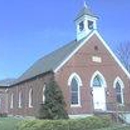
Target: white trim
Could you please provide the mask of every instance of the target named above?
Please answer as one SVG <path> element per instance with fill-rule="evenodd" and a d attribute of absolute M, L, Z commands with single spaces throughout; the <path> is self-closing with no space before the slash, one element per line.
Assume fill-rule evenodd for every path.
<path fill-rule="evenodd" d="M 54 70 L 55 73 L 65 64 L 67 63 L 69 59 L 71 59 L 74 54 L 83 46 L 86 42 L 87 41 L 92 37 L 95 31 L 91 32 L 90 32 L 86 39 L 84 40 L 85 41 L 80 44 L 79 45 L 66 59 Z"/>
<path fill-rule="evenodd" d="M 18 107 L 21 108 L 22 108 L 22 92 L 20 90 L 18 97 L 19 95 L 18 99 L 19 103 L 18 101 Z"/>
<path fill-rule="evenodd" d="M 123 65 L 117 57 L 110 48 L 101 36 L 98 32 L 95 32 L 98 37 L 102 42 L 104 46 L 105 46 L 108 51 L 112 56 L 114 59 L 125 73 L 128 77 L 129 79 L 130 77 L 130 73 L 128 71 Z"/>
<path fill-rule="evenodd" d="M 119 82 L 121 86 L 122 89 L 124 89 L 124 84 L 121 78 L 119 76 L 114 80 L 113 87 L 114 88 L 116 88 L 116 83 Z"/>
<path fill-rule="evenodd" d="M 82 103 L 79 103 L 75 105 L 71 104 L 70 106 L 71 108 L 82 107 L 81 104 Z"/>
<path fill-rule="evenodd" d="M 2 107 L 2 98 L 0 96 L 0 110 Z"/>
<path fill-rule="evenodd" d="M 5 93 L 7 93 L 9 89 L 7 89 L 9 88 L 5 89 Z"/>
<path fill-rule="evenodd" d="M 46 98 L 45 96 L 46 84 L 44 84 L 42 94 L 43 92 L 42 97 L 42 101 L 44 105 Z"/>
<path fill-rule="evenodd" d="M 71 83 L 73 79 L 73 78 L 77 81 L 78 85 L 78 104 L 71 104 L 71 107 L 81 107 L 81 89 L 80 91 L 81 87 L 82 85 L 83 87 L 82 81 L 80 77 L 77 73 L 76 74 L 75 72 L 71 74 L 68 80 L 68 86 L 72 87 L 71 86 Z"/>
<path fill-rule="evenodd" d="M 81 114 L 77 115 L 69 115 L 69 118 L 72 119 L 76 119 L 89 117 L 93 116 L 93 114 Z"/>
<path fill-rule="evenodd" d="M 68 59 L 69 61 L 71 57 L 72 59 L 72 56 L 86 43 L 95 33 L 101 41 L 108 51 L 112 56 L 114 59 L 118 64 L 124 72 L 128 77 L 130 80 L 130 74 L 127 70 L 122 64 L 116 56 L 112 51 L 104 40 L 99 33 L 95 30 L 93 32 L 89 33 L 89 34 L 85 40 L 70 54 L 56 69 L 54 70 L 55 74 L 64 64 L 68 62 Z"/>
<path fill-rule="evenodd" d="M 68 86 L 70 86 L 73 78 L 75 78 L 77 81 L 79 85 L 79 86 L 83 86 L 82 81 L 79 75 L 75 72 L 73 73 L 69 76 L 68 82 Z"/>
<path fill-rule="evenodd" d="M 28 97 L 29 95 L 28 104 L 29 108 L 32 108 L 33 107 L 32 103 L 33 105 L 33 98 L 32 100 L 33 96 L 33 89 L 31 88 L 30 88 L 29 93 Z"/>
<path fill-rule="evenodd" d="M 102 96 L 102 100 L 103 98 L 104 100 L 103 104 L 101 104 L 101 107 L 103 111 L 106 111 L 107 110 L 106 101 L 106 97 L 105 88 L 107 88 L 107 84 L 105 79 L 103 75 L 97 70 L 97 72 L 96 70 L 92 76 L 90 83 L 90 87 L 94 88 L 93 89 L 93 106 L 95 110 L 98 109 L 96 104 L 94 103 L 96 103 L 95 100 L 97 100 L 98 97 L 96 95 L 96 99 L 94 94 L 98 94 L 98 96 Z M 93 85 L 94 78 L 98 75 L 99 75 L 102 80 L 103 84 L 102 84 L 101 88 L 96 87 L 96 89 Z M 97 93 L 99 90 L 103 92 L 102 94 L 104 95 L 100 95 Z"/>
<path fill-rule="evenodd" d="M 106 80 L 105 79 L 103 75 L 97 70 L 97 71 L 93 73 L 95 74 L 93 74 L 91 79 L 90 82 L 90 87 L 93 87 L 93 82 L 94 78 L 98 75 L 100 76 L 103 82 L 103 86 L 102 87 L 106 88 L 107 86 Z"/>
<path fill-rule="evenodd" d="M 14 105 L 14 94 L 12 92 L 10 99 L 10 109 L 13 109 Z"/>
<path fill-rule="evenodd" d="M 119 105 L 124 105 L 124 97 L 123 90 L 125 87 L 123 82 L 120 77 L 118 77 L 114 80 L 113 87 L 115 90 L 116 88 L 116 83 L 118 82 L 120 84 L 121 88 L 121 97 L 122 103 Z"/>

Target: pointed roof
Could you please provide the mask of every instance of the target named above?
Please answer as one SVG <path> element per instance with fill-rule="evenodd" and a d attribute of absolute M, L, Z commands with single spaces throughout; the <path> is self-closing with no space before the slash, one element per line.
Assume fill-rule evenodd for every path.
<path fill-rule="evenodd" d="M 97 17 L 89 8 L 85 3 L 84 6 L 80 11 L 76 17 L 75 20 L 76 20 L 85 15 L 94 16 L 92 17 Z"/>
<path fill-rule="evenodd" d="M 37 61 L 27 70 L 16 80 L 11 84 L 12 86 L 18 84 L 22 82 L 33 78 L 38 76 L 39 75 L 44 74 L 50 72 L 54 72 L 57 67 L 60 66 L 61 62 L 62 64 L 66 58 L 70 56 L 70 55 L 84 40 L 92 34 L 92 31 L 90 34 L 83 39 L 79 41 L 75 40 L 72 41 L 58 49 L 47 55 L 43 57 Z"/>
<path fill-rule="evenodd" d="M 11 78 L 7 78 L 9 79 L 0 80 L 0 88 L 7 88 L 12 84 L 13 84 L 16 79 Z"/>
<path fill-rule="evenodd" d="M 22 82 L 33 78 L 38 76 L 39 75 L 44 74 L 48 72 L 52 72 L 56 73 L 72 56 L 89 40 L 94 34 L 99 38 L 106 48 L 110 53 L 115 60 L 125 73 L 130 79 L 130 75 L 129 73 L 126 69 L 117 58 L 111 50 L 106 43 L 95 29 L 94 31 L 90 32 L 85 38 L 79 41 L 75 40 L 72 41 L 66 45 L 47 55 L 43 57 L 34 63 L 25 73 L 16 80 L 15 81 L 11 86 L 13 86 Z"/>
<path fill-rule="evenodd" d="M 57 67 L 58 66 L 73 52 L 82 41 L 82 40 L 77 42 L 77 40 L 74 40 L 69 43 L 58 49 L 47 55 L 43 57 L 37 61 L 22 75 L 11 85 L 13 85 L 17 84 L 26 80 L 28 80 L 39 75 L 44 74 L 48 72 L 52 72 L 51 71 L 53 72 Z"/>

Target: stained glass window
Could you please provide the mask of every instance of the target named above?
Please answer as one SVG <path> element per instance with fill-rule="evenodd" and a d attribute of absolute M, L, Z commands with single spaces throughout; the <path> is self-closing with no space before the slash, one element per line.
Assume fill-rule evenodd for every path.
<path fill-rule="evenodd" d="M 78 86 L 79 88 L 77 80 L 74 78 L 73 77 L 71 84 L 71 104 L 74 105 L 79 104 L 79 97 L 78 93 L 79 89 Z"/>

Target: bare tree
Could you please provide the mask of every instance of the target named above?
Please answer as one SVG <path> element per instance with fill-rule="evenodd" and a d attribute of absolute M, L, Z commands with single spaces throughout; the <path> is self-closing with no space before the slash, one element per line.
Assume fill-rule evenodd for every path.
<path fill-rule="evenodd" d="M 130 42 L 127 42 L 119 44 L 119 46 L 117 48 L 117 54 L 120 60 L 129 72 L 130 72 Z"/>

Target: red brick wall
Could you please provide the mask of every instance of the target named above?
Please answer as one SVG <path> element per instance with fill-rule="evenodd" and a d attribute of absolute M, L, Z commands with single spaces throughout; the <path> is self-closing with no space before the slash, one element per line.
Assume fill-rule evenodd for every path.
<path fill-rule="evenodd" d="M 8 105 L 9 109 L 9 113 L 10 115 L 14 115 L 31 116 L 35 116 L 37 114 L 39 107 L 39 106 L 42 102 L 43 88 L 44 84 L 46 83 L 53 78 L 53 74 L 51 73 L 49 74 L 35 78 L 36 79 L 30 80 L 15 86 L 9 89 L 9 98 L 8 102 L 9 101 Z M 33 108 L 29 108 L 29 91 L 31 87 L 33 90 Z M 19 108 L 18 105 L 18 98 L 19 92 L 22 92 L 22 108 Z M 10 99 L 12 92 L 14 95 L 14 107 L 12 110 L 10 107 Z"/>
<path fill-rule="evenodd" d="M 69 61 L 56 73 L 55 77 L 60 86 L 63 91 L 65 99 L 67 103 L 68 113 L 71 114 L 88 114 L 93 112 L 93 98 L 91 94 L 91 90 L 90 83 L 91 78 L 94 73 L 94 72 L 98 70 L 105 78 L 107 83 L 107 89 L 105 90 L 108 90 L 110 94 L 105 98 L 107 98 L 107 102 L 108 104 L 113 103 L 115 103 L 116 99 L 113 87 L 113 83 L 116 77 L 119 76 L 123 81 L 125 86 L 124 93 L 124 99 L 126 104 L 130 104 L 129 96 L 130 90 L 130 81 L 126 75 L 113 58 L 101 42 L 96 35 L 94 35 Z M 81 88 L 81 103 L 82 105 L 83 106 L 74 108 L 70 107 L 70 88 L 67 83 L 68 83 L 69 76 L 74 72 L 76 72 L 80 77 L 82 79 L 83 85 Z M 98 56 L 102 58 L 102 63 L 96 63 L 92 61 L 92 56 Z M 95 46 L 99 47 L 98 48 L 98 51 L 94 50 Z"/>
<path fill-rule="evenodd" d="M 8 96 L 6 92 L 6 88 L 4 89 L 0 89 L 0 101 L 1 99 L 0 104 L 1 102 L 0 107 L 0 113 L 8 113 Z"/>
<path fill-rule="evenodd" d="M 92 76 L 95 71 L 100 71 L 105 78 L 107 83 L 107 87 L 106 90 L 108 90 L 110 94 L 110 95 L 106 97 L 107 99 L 107 103 L 115 103 L 116 99 L 113 87 L 113 83 L 116 77 L 119 76 L 123 81 L 125 86 L 124 93 L 124 99 L 126 104 L 130 104 L 129 96 L 130 90 L 130 81 L 123 71 L 118 65 L 113 58 L 106 49 L 96 35 L 94 35 L 70 60 L 55 74 L 55 78 L 61 88 L 63 92 L 64 97 L 67 104 L 67 109 L 69 114 L 91 114 L 93 111 L 93 97 L 91 93 L 92 92 L 92 88 L 90 86 L 90 81 Z M 43 76 L 42 76 L 35 78 L 35 79 L 24 82 L 9 89 L 9 114 L 18 115 L 32 116 L 36 115 L 39 105 L 42 101 L 42 90 L 45 82 L 48 82 L 53 76 L 53 74 L 48 74 Z M 81 88 L 81 107 L 73 107 L 73 109 L 70 105 L 70 87 L 68 86 L 68 82 L 69 76 L 74 72 L 76 72 L 80 77 L 82 79 L 83 85 Z M 28 97 L 29 89 L 32 88 L 33 90 L 33 108 L 29 108 L 28 105 Z M 23 101 L 22 108 L 18 108 L 18 95 L 19 91 L 22 91 L 23 95 Z M 102 58 L 102 63 L 96 63 L 92 61 L 92 56 L 98 56 Z M 10 110 L 10 97 L 11 93 L 14 93 L 14 108 Z M 95 51 L 95 46 L 98 46 L 98 51 Z"/>

